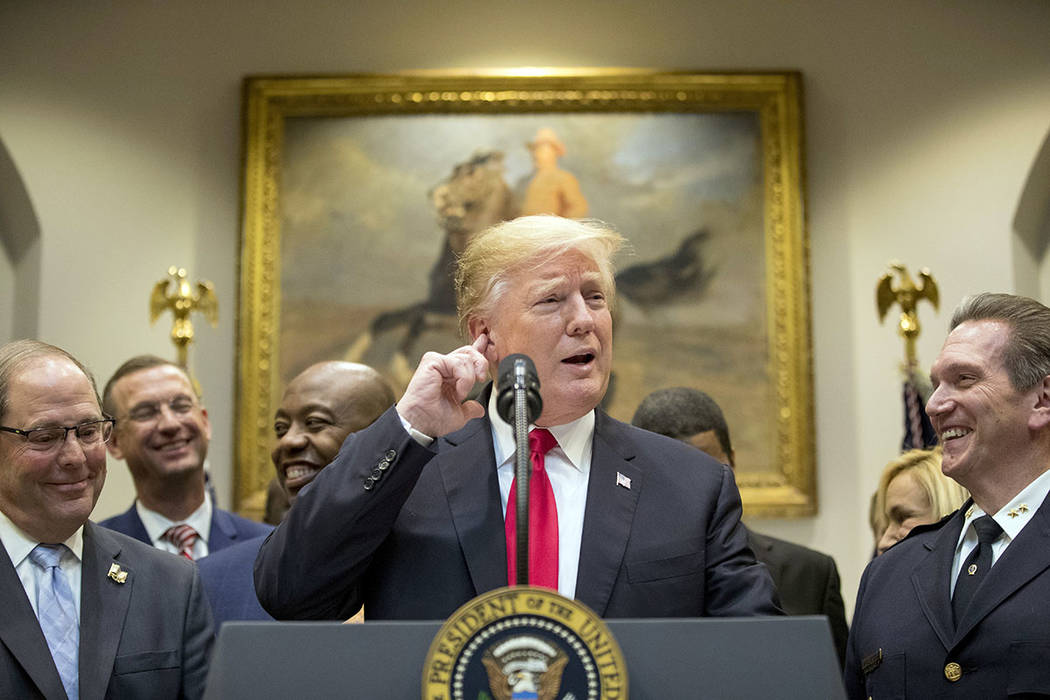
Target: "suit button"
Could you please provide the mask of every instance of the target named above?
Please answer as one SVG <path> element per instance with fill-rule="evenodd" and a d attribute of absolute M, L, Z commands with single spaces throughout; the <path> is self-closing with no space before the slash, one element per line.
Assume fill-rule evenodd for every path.
<path fill-rule="evenodd" d="M 372 490 L 375 482 L 374 478 L 369 477 L 364 480 L 363 486 L 365 490 Z"/>
<path fill-rule="evenodd" d="M 382 477 L 383 473 L 379 468 L 375 468 L 372 472 L 370 478 L 375 481 L 377 481 Z"/>
<path fill-rule="evenodd" d="M 377 468 L 382 471 L 386 471 L 389 468 L 390 464 L 389 460 L 384 459 L 377 464 Z"/>
<path fill-rule="evenodd" d="M 962 670 L 960 665 L 955 662 L 950 662 L 945 666 L 944 671 L 945 677 L 951 682 L 957 682 L 962 676 Z"/>
<path fill-rule="evenodd" d="M 392 450 L 388 450 L 385 454 L 385 459 L 392 461 L 396 457 L 397 453 L 395 450 L 391 449 Z"/>

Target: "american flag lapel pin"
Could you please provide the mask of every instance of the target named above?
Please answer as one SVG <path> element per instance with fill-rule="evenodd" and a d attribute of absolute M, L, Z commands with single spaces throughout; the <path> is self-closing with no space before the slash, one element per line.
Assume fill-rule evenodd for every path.
<path fill-rule="evenodd" d="M 126 571 L 122 570 L 119 564 L 113 563 L 110 568 L 108 573 L 108 577 L 117 583 L 122 584 L 126 582 L 128 574 Z"/>
<path fill-rule="evenodd" d="M 629 490 L 631 489 L 631 479 L 620 472 L 617 472 L 616 482 L 617 486 L 623 487 Z"/>

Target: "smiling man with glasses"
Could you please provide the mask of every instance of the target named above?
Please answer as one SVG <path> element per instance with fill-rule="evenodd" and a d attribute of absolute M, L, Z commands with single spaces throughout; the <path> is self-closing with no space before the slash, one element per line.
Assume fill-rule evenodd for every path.
<path fill-rule="evenodd" d="M 195 560 L 236 543 L 268 533 L 273 528 L 218 509 L 207 493 L 204 468 L 211 432 L 208 415 L 184 370 L 173 363 L 156 356 L 144 355 L 131 358 L 119 367 L 104 389 L 103 405 L 108 415 L 116 417 L 117 425 L 107 445 L 110 455 L 127 463 L 136 489 L 136 502 L 123 514 L 104 520 L 101 524 L 167 551 Z"/>
<path fill-rule="evenodd" d="M 82 447 L 88 448 L 109 441 L 115 421 L 111 419 L 102 419 L 71 426 L 62 426 L 39 428 L 24 430 L 7 426 L 0 426 L 0 431 L 8 432 L 19 435 L 25 438 L 28 448 L 37 452 L 50 453 L 55 451 L 67 441 L 70 432 L 74 432 Z"/>
<path fill-rule="evenodd" d="M 0 697 L 92 698 L 107 697 L 192 698 L 203 694 L 213 624 L 195 566 L 88 521 L 106 478 L 106 442 L 113 437 L 114 421 L 102 413 L 93 378 L 84 366 L 64 350 L 41 342 L 23 339 L 0 347 L 0 598 L 5 604 L 0 620 Z"/>

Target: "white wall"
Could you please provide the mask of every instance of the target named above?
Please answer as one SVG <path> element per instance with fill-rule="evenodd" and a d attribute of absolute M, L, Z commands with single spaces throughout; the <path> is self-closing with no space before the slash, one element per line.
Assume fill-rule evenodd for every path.
<path fill-rule="evenodd" d="M 0 138 L 23 180 L 40 228 L 38 336 L 70 349 L 105 379 L 124 358 L 139 352 L 171 353 L 166 322 L 147 327 L 147 292 L 171 263 L 189 267 L 193 276 L 215 281 L 221 303 L 221 328 L 200 325 L 195 358 L 214 424 L 212 461 L 220 494 L 230 494 L 239 196 L 241 78 L 250 74 L 377 72 L 429 68 L 540 66 L 618 66 L 712 70 L 800 69 L 804 75 L 809 228 L 811 237 L 820 515 L 809 520 L 757 522 L 758 528 L 835 554 L 850 607 L 871 544 L 866 522 L 867 500 L 882 466 L 896 451 L 901 423 L 896 366 L 903 350 L 892 328 L 876 323 L 873 283 L 891 257 L 932 268 L 940 282 L 944 307 L 939 315 L 924 307 L 920 357 L 929 364 L 940 346 L 949 310 L 966 292 L 1016 289 L 1012 222 L 1020 193 L 1050 125 L 1050 4 L 1037 0 L 934 0 L 882 3 L 830 0 L 793 3 L 653 0 L 649 2 L 422 3 L 380 1 L 291 3 L 258 0 L 82 3 L 5 3 L 0 11 Z M 96 518 L 125 508 L 133 496 L 124 466 L 113 463 Z M 11 323 L 10 280 L 2 280 L 0 323 Z M 1034 258 L 1023 265 L 1048 289 L 1046 260 Z"/>

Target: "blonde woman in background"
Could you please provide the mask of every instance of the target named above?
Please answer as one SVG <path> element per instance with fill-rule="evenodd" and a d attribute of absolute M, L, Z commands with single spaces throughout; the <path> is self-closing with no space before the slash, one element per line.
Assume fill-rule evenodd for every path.
<path fill-rule="evenodd" d="M 884 468 L 876 495 L 875 512 L 882 514 L 885 528 L 877 543 L 876 554 L 880 555 L 897 542 L 902 539 L 917 525 L 934 523 L 958 509 L 969 497 L 967 490 L 941 472 L 941 447 L 931 450 L 911 450 L 892 461 Z"/>

